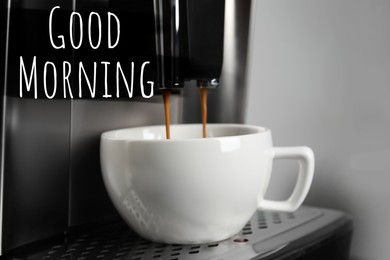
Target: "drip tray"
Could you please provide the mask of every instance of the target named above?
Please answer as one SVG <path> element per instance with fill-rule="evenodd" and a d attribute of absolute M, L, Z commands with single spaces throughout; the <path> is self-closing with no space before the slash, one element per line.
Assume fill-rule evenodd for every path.
<path fill-rule="evenodd" d="M 331 210 L 308 207 L 302 207 L 294 213 L 286 213 L 263 211 L 257 211 L 239 234 L 232 238 L 216 243 L 193 245 L 173 245 L 153 243 L 141 238 L 130 230 L 127 226 L 121 224 L 106 226 L 105 228 L 67 237 L 65 241 L 55 244 L 40 252 L 16 259 L 48 259 L 84 260 L 88 259 L 133 260 L 152 260 L 156 259 L 167 260 L 178 260 L 205 259 L 209 260 L 236 259 L 266 259 L 270 256 L 288 254 L 290 259 L 296 259 L 291 257 L 291 252 L 296 252 L 298 248 L 305 248 L 305 251 L 334 234 L 343 226 L 351 226 L 351 220 L 341 212 Z M 285 259 L 281 257 L 277 259 Z"/>

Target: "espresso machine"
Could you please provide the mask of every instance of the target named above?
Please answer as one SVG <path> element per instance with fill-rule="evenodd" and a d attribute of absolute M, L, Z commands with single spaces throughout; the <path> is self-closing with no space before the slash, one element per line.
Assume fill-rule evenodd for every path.
<path fill-rule="evenodd" d="M 317 254 L 323 257 L 314 259 L 347 259 L 352 230 L 351 218 L 338 211 L 303 206 L 296 213 L 258 212 L 237 236 L 227 241 L 202 245 L 171 245 L 155 244 L 138 237 L 125 225 L 111 204 L 102 181 L 99 159 L 99 139 L 102 132 L 113 129 L 164 123 L 162 90 L 171 89 L 171 123 L 195 123 L 201 120 L 198 87 L 210 88 L 208 122 L 243 123 L 246 91 L 246 76 L 254 1 L 248 0 L 43 0 L 36 1 L 8 0 L 0 2 L 0 52 L 1 122 L 0 233 L 0 259 L 277 259 L 310 259 Z"/>

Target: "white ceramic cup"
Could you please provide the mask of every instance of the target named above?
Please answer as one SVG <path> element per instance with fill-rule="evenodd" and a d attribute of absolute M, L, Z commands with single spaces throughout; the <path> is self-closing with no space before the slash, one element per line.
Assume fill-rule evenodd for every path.
<path fill-rule="evenodd" d="M 104 183 L 114 205 L 126 222 L 140 235 L 148 239 L 159 242 L 182 244 L 204 243 L 223 240 L 233 236 L 239 232 L 257 210 L 295 211 L 306 197 L 312 181 L 314 168 L 314 158 L 312 150 L 307 147 L 273 147 L 270 129 L 261 127 L 237 124 L 207 124 L 208 138 L 202 138 L 202 125 L 171 125 L 171 140 L 165 140 L 165 126 L 151 126 L 116 130 L 103 133 L 101 137 L 101 164 Z M 271 176 L 273 160 L 281 158 L 298 160 L 300 167 L 295 187 L 290 197 L 284 201 L 276 201 L 263 199 Z"/>

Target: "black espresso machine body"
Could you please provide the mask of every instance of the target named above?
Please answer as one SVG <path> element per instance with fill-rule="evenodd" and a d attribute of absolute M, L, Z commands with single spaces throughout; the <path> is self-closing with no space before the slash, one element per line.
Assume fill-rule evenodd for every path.
<path fill-rule="evenodd" d="M 209 122 L 242 123 L 246 90 L 246 68 L 251 18 L 254 2 L 247 0 L 60 0 L 42 0 L 36 1 L 8 0 L 0 2 L 0 82 L 2 94 L 1 105 L 1 167 L 0 190 L 0 255 L 5 258 L 24 259 L 98 259 L 152 259 L 152 255 L 141 258 L 132 246 L 112 243 L 103 245 L 89 239 L 99 237 L 109 229 L 120 230 L 120 236 L 132 234 L 123 223 L 110 202 L 101 178 L 99 159 L 99 139 L 102 132 L 112 129 L 164 123 L 163 107 L 161 93 L 162 89 L 172 89 L 171 104 L 172 123 L 187 123 L 200 122 L 200 105 L 197 87 L 219 87 L 209 93 Z M 336 237 L 338 228 L 344 234 L 350 234 L 348 218 L 342 214 L 310 209 L 297 222 L 305 220 L 307 214 L 316 219 L 324 215 L 334 216 L 318 227 L 332 227 L 329 232 Z M 83 240 L 87 248 L 96 248 L 96 252 L 75 251 L 73 246 Z M 240 246 L 253 239 L 240 237 L 234 244 Z M 277 248 L 294 249 L 280 243 L 284 239 L 277 239 Z M 328 241 L 330 236 L 315 236 L 317 241 Z M 265 243 L 267 253 L 261 257 L 270 256 L 273 251 Z M 175 259 L 175 252 L 170 253 L 162 259 Z M 109 248 L 112 254 L 104 256 L 101 251 Z M 196 248 L 188 251 L 190 256 L 199 257 L 195 254 Z M 244 260 L 249 252 L 240 251 Z M 136 240 L 139 246 L 148 242 Z M 255 251 L 263 246 L 256 243 Z M 162 245 L 152 245 L 153 250 Z M 207 245 L 208 250 L 217 246 Z M 251 258 L 256 257 L 250 250 Z M 298 236 L 292 236 L 295 242 Z"/>

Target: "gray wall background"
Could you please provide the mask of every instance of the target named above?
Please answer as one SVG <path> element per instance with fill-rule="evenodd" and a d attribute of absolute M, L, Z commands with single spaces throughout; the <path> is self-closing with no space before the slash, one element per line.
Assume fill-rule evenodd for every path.
<path fill-rule="evenodd" d="M 390 255 L 390 90 L 390 0 L 257 0 L 249 75 L 249 91 L 247 97 L 246 123 L 266 126 L 272 129 L 274 144 L 279 146 L 306 145 L 312 147 L 316 156 L 316 165 L 314 183 L 304 204 L 339 209 L 353 216 L 355 228 L 351 254 L 353 259 L 388 259 Z M 297 165 L 278 161 L 275 167 L 275 174 L 268 196 L 274 198 L 284 198 L 290 193 Z"/>

